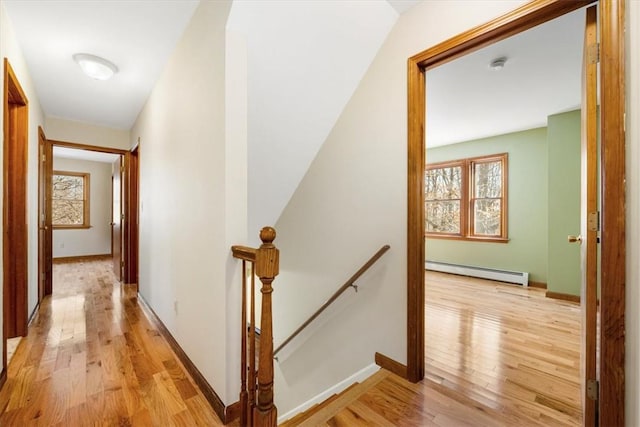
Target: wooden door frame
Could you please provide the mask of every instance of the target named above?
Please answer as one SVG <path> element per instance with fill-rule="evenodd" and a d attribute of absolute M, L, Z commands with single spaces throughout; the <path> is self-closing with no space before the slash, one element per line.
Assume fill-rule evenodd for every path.
<path fill-rule="evenodd" d="M 599 416 L 601 425 L 624 425 L 625 375 L 624 367 L 625 349 L 625 137 L 624 129 L 625 89 L 624 40 L 625 0 L 601 0 L 599 4 L 601 59 L 600 68 L 601 154 L 602 205 L 601 220 L 601 299 Z M 592 1 L 534 0 L 502 16 L 443 42 L 408 59 L 408 156 L 407 317 L 407 378 L 415 382 L 424 379 L 425 325 L 425 283 L 424 268 L 425 252 L 424 229 L 424 186 L 426 104 L 425 95 L 425 71 L 503 39 L 592 3 Z"/>
<path fill-rule="evenodd" d="M 125 197 L 124 204 L 125 216 L 126 220 L 124 230 L 126 257 L 123 283 L 135 283 L 138 287 L 139 265 L 138 259 L 139 251 L 139 162 L 140 144 L 138 138 L 138 143 L 133 147 L 125 160 L 126 164 L 125 169 L 126 173 L 125 180 L 125 187 L 128 192 Z"/>
<path fill-rule="evenodd" d="M 122 218 L 126 211 L 124 207 L 127 187 L 126 184 L 125 163 L 125 157 L 122 156 L 113 164 L 121 166 L 119 171 L 117 167 L 112 168 L 111 183 L 112 205 L 111 236 L 111 252 L 112 256 L 114 273 L 116 274 L 116 279 L 122 283 L 126 283 L 125 276 L 125 261 L 126 257 L 125 234 L 125 224 L 130 221 L 126 221 Z M 116 170 L 118 175 L 118 189 L 119 196 L 118 200 L 119 206 L 119 212 L 118 216 L 119 224 L 119 239 L 118 243 L 119 247 L 117 252 L 114 238 L 115 234 L 115 207 L 116 181 L 115 183 Z M 118 254 L 120 262 L 116 263 L 116 253 Z M 127 160 L 129 155 L 127 152 Z"/>
<path fill-rule="evenodd" d="M 51 196 L 50 196 L 53 167 L 52 162 L 52 144 L 47 139 L 43 130 L 39 125 L 38 130 L 39 134 L 39 156 L 38 160 L 39 164 L 38 171 L 38 216 L 44 210 L 45 216 L 43 225 L 41 225 L 41 218 L 38 218 L 38 227 L 44 227 L 44 238 L 40 240 L 40 230 L 38 230 L 38 279 L 39 283 L 38 290 L 38 303 L 40 303 L 44 297 L 52 293 L 52 255 Z M 40 177 L 40 162 L 44 163 L 44 177 Z M 40 281 L 44 274 L 44 287 L 40 290 Z M 44 260 L 39 259 L 42 253 L 44 254 Z M 42 153 L 40 150 L 42 144 Z M 44 206 L 40 205 L 44 202 Z M 40 269 L 44 266 L 43 270 Z"/>
<path fill-rule="evenodd" d="M 28 312 L 28 239 L 27 216 L 28 191 L 27 187 L 28 159 L 28 137 L 29 123 L 28 100 L 7 58 L 4 59 L 3 115 L 3 224 L 3 373 L 7 363 L 6 341 L 9 336 L 23 336 L 27 334 Z"/>
<path fill-rule="evenodd" d="M 48 142 L 51 148 L 48 152 L 51 156 L 50 164 L 53 165 L 53 147 L 61 147 L 106 153 L 114 154 L 122 156 L 122 161 L 125 166 L 125 171 L 123 175 L 128 175 L 127 168 L 130 152 L 126 150 L 121 149 L 97 146 L 73 142 L 49 139 Z M 123 191 L 125 192 L 123 197 L 127 197 L 128 189 L 124 186 Z M 127 214 L 125 211 L 125 217 L 124 224 L 129 222 Z M 47 202 L 50 206 L 50 195 L 47 195 Z M 125 262 L 125 268 L 128 261 L 123 254 L 123 258 Z M 50 239 L 49 244 L 52 249 L 53 239 Z M 50 228 L 51 226 L 50 216 L 48 222 Z M 125 239 L 123 245 L 129 244 Z M 53 168 L 51 168 L 50 175 L 53 171 Z M 51 176 L 49 176 L 49 183 L 51 179 Z"/>

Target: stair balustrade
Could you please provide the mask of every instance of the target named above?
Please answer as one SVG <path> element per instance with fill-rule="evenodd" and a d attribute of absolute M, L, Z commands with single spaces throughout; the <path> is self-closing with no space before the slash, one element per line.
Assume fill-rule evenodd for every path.
<path fill-rule="evenodd" d="M 241 314 L 242 318 L 241 351 L 241 389 L 239 397 L 240 405 L 240 426 L 276 427 L 277 423 L 277 409 L 274 404 L 273 397 L 273 380 L 274 376 L 273 363 L 272 298 L 273 287 L 272 282 L 279 272 L 279 251 L 273 243 L 277 232 L 271 227 L 265 227 L 260 231 L 261 246 L 257 249 L 244 246 L 232 246 L 233 257 L 242 260 L 242 299 Z M 262 296 L 260 334 L 260 341 L 258 362 L 256 367 L 255 288 L 255 276 L 260 279 Z M 247 294 L 249 285 L 251 293 L 249 308 L 249 319 L 247 319 Z M 250 285 L 246 282 L 249 275 Z M 247 330 L 247 320 L 250 325 Z"/>

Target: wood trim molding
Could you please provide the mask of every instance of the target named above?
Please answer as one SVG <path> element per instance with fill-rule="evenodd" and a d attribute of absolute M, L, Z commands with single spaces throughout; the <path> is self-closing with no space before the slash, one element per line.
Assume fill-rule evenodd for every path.
<path fill-rule="evenodd" d="M 56 140 L 49 139 L 49 142 L 54 146 L 64 147 L 78 149 L 100 152 L 124 155 L 130 151 L 121 149 L 105 147 L 91 145 L 72 142 Z"/>
<path fill-rule="evenodd" d="M 240 415 L 239 402 L 235 402 L 229 406 L 225 406 L 223 402 L 195 365 L 187 355 L 157 315 L 139 293 L 137 300 L 150 321 L 158 330 L 163 337 L 168 343 L 178 358 L 192 378 L 212 408 L 225 425 L 236 419 Z"/>
<path fill-rule="evenodd" d="M 225 407 L 225 412 L 224 423 L 226 424 L 240 418 L 241 408 L 240 402 L 238 401 L 237 401 L 228 406 Z"/>
<path fill-rule="evenodd" d="M 28 100 L 7 58 L 4 58 L 3 85 L 3 181 L 3 236 L 2 240 L 3 250 L 3 343 L 9 337 L 26 336 L 28 329 L 28 233 L 27 217 L 28 203 L 28 171 L 29 117 Z M 6 348 L 3 344 L 3 367 L 6 367 Z"/>
<path fill-rule="evenodd" d="M 545 296 L 548 298 L 567 301 L 576 303 L 580 303 L 581 299 L 580 295 L 575 295 L 557 292 L 547 290 Z"/>
<path fill-rule="evenodd" d="M 7 380 L 7 369 L 5 368 L 4 367 L 0 373 L 0 390 L 2 390 Z"/>
<path fill-rule="evenodd" d="M 625 0 L 601 0 L 600 5 L 601 81 L 600 92 L 602 216 L 600 323 L 600 376 L 599 405 L 600 425 L 625 425 L 625 288 L 626 284 L 625 195 L 625 128 L 624 124 L 625 108 L 625 48 L 624 44 Z"/>
<path fill-rule="evenodd" d="M 486 46 L 514 35 L 592 3 L 594 0 L 577 0 L 573 1 L 553 0 L 534 0 L 508 13 L 482 25 L 473 28 L 415 55 L 409 59 L 410 62 L 419 66 L 423 69 L 442 64 L 472 52 Z"/>
<path fill-rule="evenodd" d="M 61 257 L 53 258 L 53 264 L 71 263 L 76 262 L 91 261 L 104 260 L 112 258 L 112 254 L 97 254 L 95 255 L 72 256 L 66 257 Z"/>
<path fill-rule="evenodd" d="M 542 282 L 530 281 L 529 280 L 528 286 L 532 288 L 547 289 L 547 283 Z"/>
<path fill-rule="evenodd" d="M 425 135 L 424 131 L 425 127 L 426 102 L 425 89 L 425 74 L 416 59 L 411 58 L 408 62 L 408 184 L 407 255 L 407 380 L 414 382 L 421 381 L 424 377 L 425 343 L 425 287 L 424 282 L 425 242 L 424 233 L 425 229 L 424 194 L 424 169 L 426 162 Z"/>
<path fill-rule="evenodd" d="M 375 355 L 375 363 L 382 368 L 387 370 L 403 378 L 407 378 L 407 366 L 403 364 L 380 353 L 376 352 Z"/>
<path fill-rule="evenodd" d="M 37 314 L 40 307 L 40 302 L 37 302 L 35 306 L 28 319 L 28 327 L 29 327 L 35 318 Z"/>
<path fill-rule="evenodd" d="M 601 325 L 600 386 L 599 421 L 601 425 L 624 425 L 625 375 L 625 240 L 625 138 L 624 126 L 625 94 L 624 38 L 625 0 L 600 0 L 601 68 L 601 148 L 602 210 Z M 509 13 L 443 42 L 408 59 L 408 179 L 407 256 L 407 363 L 408 380 L 419 382 L 424 376 L 424 261 L 425 257 L 424 230 L 424 197 L 422 172 L 425 165 L 425 70 L 434 67 L 592 3 L 591 0 L 564 1 L 560 0 L 534 0 Z"/>

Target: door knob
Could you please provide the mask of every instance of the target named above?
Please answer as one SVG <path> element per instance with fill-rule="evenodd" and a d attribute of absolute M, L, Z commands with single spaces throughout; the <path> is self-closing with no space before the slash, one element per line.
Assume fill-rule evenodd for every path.
<path fill-rule="evenodd" d="M 582 236 L 578 235 L 578 236 L 569 235 L 567 238 L 569 243 L 579 243 L 579 245 L 582 241 Z"/>

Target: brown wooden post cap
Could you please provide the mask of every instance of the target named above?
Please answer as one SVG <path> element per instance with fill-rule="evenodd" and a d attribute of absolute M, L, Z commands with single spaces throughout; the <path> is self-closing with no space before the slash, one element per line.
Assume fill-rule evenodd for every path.
<path fill-rule="evenodd" d="M 272 244 L 276 237 L 276 230 L 272 227 L 268 226 L 261 228 L 260 234 L 260 238 L 264 245 L 265 244 Z"/>

